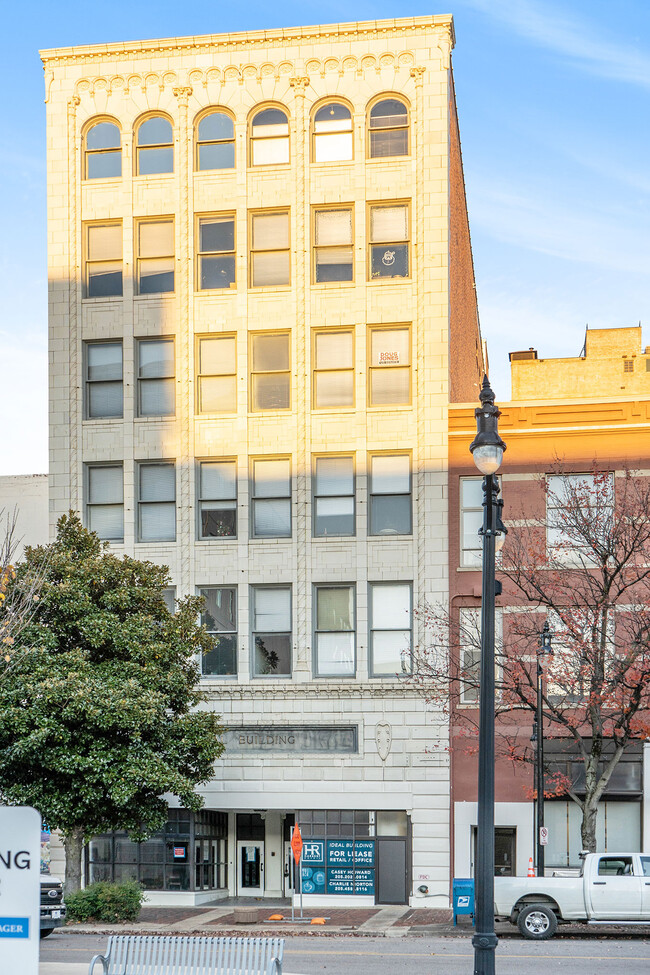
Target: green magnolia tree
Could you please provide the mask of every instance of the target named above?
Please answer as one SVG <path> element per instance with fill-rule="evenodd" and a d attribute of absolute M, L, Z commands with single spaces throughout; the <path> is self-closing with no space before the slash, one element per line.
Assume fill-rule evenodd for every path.
<path fill-rule="evenodd" d="M 10 587 L 36 575 L 40 581 L 36 613 L 16 635 L 11 654 L 0 659 L 0 668 L 9 672 L 0 682 L 0 793 L 7 803 L 36 806 L 50 827 L 62 832 L 66 855 L 66 888 L 72 892 L 80 887 L 83 841 L 95 833 L 126 829 L 137 840 L 164 826 L 167 810 L 164 794 L 176 795 L 182 806 L 196 810 L 203 804 L 194 787 L 211 779 L 213 763 L 223 752 L 219 717 L 200 706 L 202 699 L 195 656 L 211 647 L 210 641 L 198 622 L 201 601 L 191 597 L 180 602 L 174 615 L 165 605 L 162 592 L 168 584 L 168 569 L 127 557 L 118 558 L 72 514 L 60 518 L 55 542 L 28 550 Z"/>

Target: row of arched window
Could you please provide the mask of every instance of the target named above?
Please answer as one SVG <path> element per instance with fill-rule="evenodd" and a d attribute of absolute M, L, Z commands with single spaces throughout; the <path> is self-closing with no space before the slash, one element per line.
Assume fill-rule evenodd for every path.
<path fill-rule="evenodd" d="M 353 122 L 350 108 L 345 103 L 332 101 L 316 109 L 311 119 L 311 159 L 317 163 L 353 160 Z M 367 152 L 370 159 L 409 155 L 409 114 L 407 104 L 398 98 L 386 98 L 374 103 L 367 112 Z M 235 165 L 234 117 L 224 109 L 216 108 L 203 113 L 195 123 L 195 171 L 232 169 Z M 249 166 L 287 164 L 290 160 L 290 142 L 289 119 L 287 112 L 281 107 L 266 107 L 252 115 L 249 127 Z M 135 175 L 164 174 L 174 172 L 173 129 L 171 120 L 165 115 L 151 115 L 140 122 L 135 131 Z M 120 177 L 122 172 L 120 125 L 104 118 L 86 128 L 84 140 L 85 179 Z"/>

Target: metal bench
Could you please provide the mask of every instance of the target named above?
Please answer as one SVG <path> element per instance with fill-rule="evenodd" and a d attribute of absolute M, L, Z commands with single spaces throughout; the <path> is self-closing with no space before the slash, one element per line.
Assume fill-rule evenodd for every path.
<path fill-rule="evenodd" d="M 100 975 L 93 970 L 99 962 L 102 966 L 102 975 L 282 975 L 282 965 L 284 938 L 245 938 L 184 936 L 120 935 L 109 937 L 106 955 L 95 954 L 90 963 L 88 975 Z"/>

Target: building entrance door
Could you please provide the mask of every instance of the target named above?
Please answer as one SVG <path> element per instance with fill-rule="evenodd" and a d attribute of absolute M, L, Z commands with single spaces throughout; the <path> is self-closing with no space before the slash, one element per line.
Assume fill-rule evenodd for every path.
<path fill-rule="evenodd" d="M 495 876 L 514 876 L 516 872 L 516 827 L 495 827 Z M 473 840 L 472 844 L 473 852 L 472 876 L 475 876 L 475 868 L 477 857 L 477 828 L 472 827 Z"/>
<path fill-rule="evenodd" d="M 237 846 L 238 872 L 238 896 L 254 896 L 262 894 L 264 889 L 264 847 L 263 843 L 252 841 L 238 841 Z"/>
<path fill-rule="evenodd" d="M 407 885 L 408 881 L 407 842 L 406 838 L 398 837 L 378 837 L 376 841 L 376 904 L 408 904 Z"/>

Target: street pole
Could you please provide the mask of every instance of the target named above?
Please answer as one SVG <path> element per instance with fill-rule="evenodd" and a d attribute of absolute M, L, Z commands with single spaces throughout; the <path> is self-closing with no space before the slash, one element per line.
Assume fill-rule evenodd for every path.
<path fill-rule="evenodd" d="M 545 868 L 545 850 L 541 840 L 541 832 L 544 825 L 544 743 L 543 720 L 543 656 L 553 656 L 551 645 L 551 635 L 548 621 L 546 621 L 541 634 L 537 651 L 537 667 L 536 676 L 537 680 L 536 725 L 536 781 L 537 803 L 537 877 L 543 877 Z"/>
<path fill-rule="evenodd" d="M 483 543 L 482 566 L 481 649 L 479 715 L 478 804 L 478 823 L 476 881 L 476 931 L 472 939 L 474 950 L 474 975 L 495 975 L 495 953 L 498 942 L 494 928 L 494 810 L 495 788 L 494 777 L 495 749 L 495 604 L 497 589 L 495 574 L 496 543 L 503 540 L 505 530 L 500 517 L 502 502 L 498 498 L 498 482 L 495 475 L 501 463 L 505 446 L 498 433 L 498 419 L 500 412 L 494 403 L 494 395 L 485 376 L 480 395 L 481 406 L 476 409 L 477 435 L 470 447 L 476 465 L 483 475 L 483 525 L 480 531 Z"/>
<path fill-rule="evenodd" d="M 543 749 L 543 737 L 542 684 L 542 673 L 541 658 L 538 651 L 537 658 L 537 759 L 536 765 L 537 781 L 536 785 L 537 795 L 537 877 L 543 877 L 545 868 L 545 851 L 541 839 L 541 829 L 544 825 L 544 790 Z"/>

